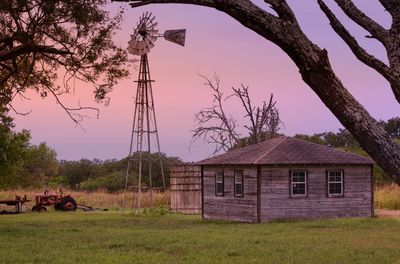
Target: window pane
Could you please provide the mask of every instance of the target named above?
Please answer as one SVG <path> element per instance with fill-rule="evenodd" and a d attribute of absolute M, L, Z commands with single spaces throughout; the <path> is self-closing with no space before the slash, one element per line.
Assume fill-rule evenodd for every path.
<path fill-rule="evenodd" d="M 224 195 L 224 175 L 223 171 L 217 171 L 216 174 L 216 195 Z"/>
<path fill-rule="evenodd" d="M 299 194 L 304 194 L 305 196 L 306 192 L 306 184 L 304 183 L 295 183 L 297 184 L 292 184 L 292 188 L 293 188 L 292 190 L 294 195 Z"/>
<path fill-rule="evenodd" d="M 292 175 L 292 182 L 298 182 L 305 183 L 306 179 L 306 176 L 304 171 L 300 171 L 298 172 L 293 172 Z"/>
<path fill-rule="evenodd" d="M 329 193 L 332 194 L 341 194 L 342 192 L 342 184 L 340 183 L 330 183 L 329 186 Z"/>
<path fill-rule="evenodd" d="M 223 181 L 223 175 L 221 173 L 217 173 L 216 178 L 216 182 L 218 183 L 222 183 Z"/>
<path fill-rule="evenodd" d="M 240 184 L 242 183 L 243 173 L 242 171 L 235 171 L 234 173 L 235 183 L 240 183 Z"/>
<path fill-rule="evenodd" d="M 238 197 L 242 197 L 243 195 L 243 171 L 234 171 L 234 195 Z"/>
<path fill-rule="evenodd" d="M 242 184 L 235 184 L 235 195 L 238 196 L 242 196 Z"/>
<path fill-rule="evenodd" d="M 332 171 L 328 172 L 328 193 L 331 194 L 339 194 L 339 195 L 343 194 L 343 189 L 342 191 L 343 183 L 343 175 L 342 171 Z"/>
<path fill-rule="evenodd" d="M 329 175 L 329 180 L 332 181 L 341 181 L 342 176 L 342 172 L 340 171 L 330 171 L 328 175 Z"/>
<path fill-rule="evenodd" d="M 217 194 L 223 194 L 224 192 L 224 184 L 222 183 L 218 183 L 217 186 Z"/>

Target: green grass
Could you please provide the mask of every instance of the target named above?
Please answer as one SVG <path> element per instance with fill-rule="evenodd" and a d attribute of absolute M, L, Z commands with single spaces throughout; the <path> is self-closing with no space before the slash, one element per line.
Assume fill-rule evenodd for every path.
<path fill-rule="evenodd" d="M 151 213 L 145 216 L 122 215 L 117 212 L 71 213 L 52 212 L 43 214 L 0 215 L 0 263 L 172 263 L 342 263 L 400 263 L 400 219 L 335 219 L 327 220 L 274 222 L 261 224 L 247 224 L 218 221 L 206 221 L 197 216 L 186 216 L 175 214 L 156 215 Z"/>

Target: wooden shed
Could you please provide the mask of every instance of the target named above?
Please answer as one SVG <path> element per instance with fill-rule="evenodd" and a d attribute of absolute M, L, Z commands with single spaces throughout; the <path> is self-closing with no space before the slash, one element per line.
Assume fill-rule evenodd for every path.
<path fill-rule="evenodd" d="M 174 165 L 170 167 L 170 202 L 171 210 L 177 212 L 188 214 L 201 214 L 201 167 L 191 164 L 184 164 L 182 165 Z"/>
<path fill-rule="evenodd" d="M 278 219 L 296 219 L 354 217 L 373 217 L 373 163 L 371 159 L 317 144 L 290 137 L 278 137 L 258 144 L 235 150 L 198 162 L 201 167 L 202 175 L 202 218 L 232 220 L 247 222 L 263 222 Z"/>

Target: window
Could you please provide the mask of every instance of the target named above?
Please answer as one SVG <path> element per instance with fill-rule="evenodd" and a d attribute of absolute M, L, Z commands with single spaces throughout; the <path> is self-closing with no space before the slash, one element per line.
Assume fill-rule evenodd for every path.
<path fill-rule="evenodd" d="M 216 187 L 216 196 L 224 196 L 224 172 L 222 171 L 217 171 L 216 174 L 216 181 L 215 179 Z"/>
<path fill-rule="evenodd" d="M 307 175 L 306 171 L 292 171 L 291 174 L 291 195 L 296 197 L 297 196 L 306 196 L 307 194 Z"/>
<path fill-rule="evenodd" d="M 243 197 L 243 171 L 234 171 L 234 196 L 237 197 Z"/>
<path fill-rule="evenodd" d="M 343 171 L 328 171 L 328 196 L 332 197 L 337 196 L 343 196 Z"/>

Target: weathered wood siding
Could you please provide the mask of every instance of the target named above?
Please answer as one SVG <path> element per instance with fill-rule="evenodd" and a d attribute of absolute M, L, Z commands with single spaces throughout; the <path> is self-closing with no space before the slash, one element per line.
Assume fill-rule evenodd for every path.
<path fill-rule="evenodd" d="M 171 210 L 177 212 L 188 214 L 200 214 L 202 206 L 201 205 L 201 167 L 193 165 L 176 165 L 170 167 L 170 202 Z"/>
<path fill-rule="evenodd" d="M 257 222 L 257 166 L 204 166 L 203 169 L 203 204 L 203 217 L 207 219 L 211 219 L 232 220 L 246 222 Z M 243 187 L 244 193 L 243 197 L 234 197 L 234 170 L 243 170 Z M 215 189 L 215 173 L 217 169 L 224 169 L 224 197 L 217 197 Z"/>
<path fill-rule="evenodd" d="M 266 166 L 261 166 L 261 173 L 260 177 L 261 183 L 260 189 L 261 195 L 261 221 L 267 221 L 275 219 L 281 219 L 302 218 L 306 219 L 313 218 L 359 217 L 371 217 L 373 213 L 372 207 L 371 174 L 371 166 L 337 167 L 316 167 L 286 168 L 273 168 Z M 308 195 L 305 197 L 290 197 L 290 170 L 306 170 L 308 173 Z M 327 181 L 326 170 L 344 170 L 344 193 L 343 197 L 339 197 L 331 198 L 327 196 Z"/>

